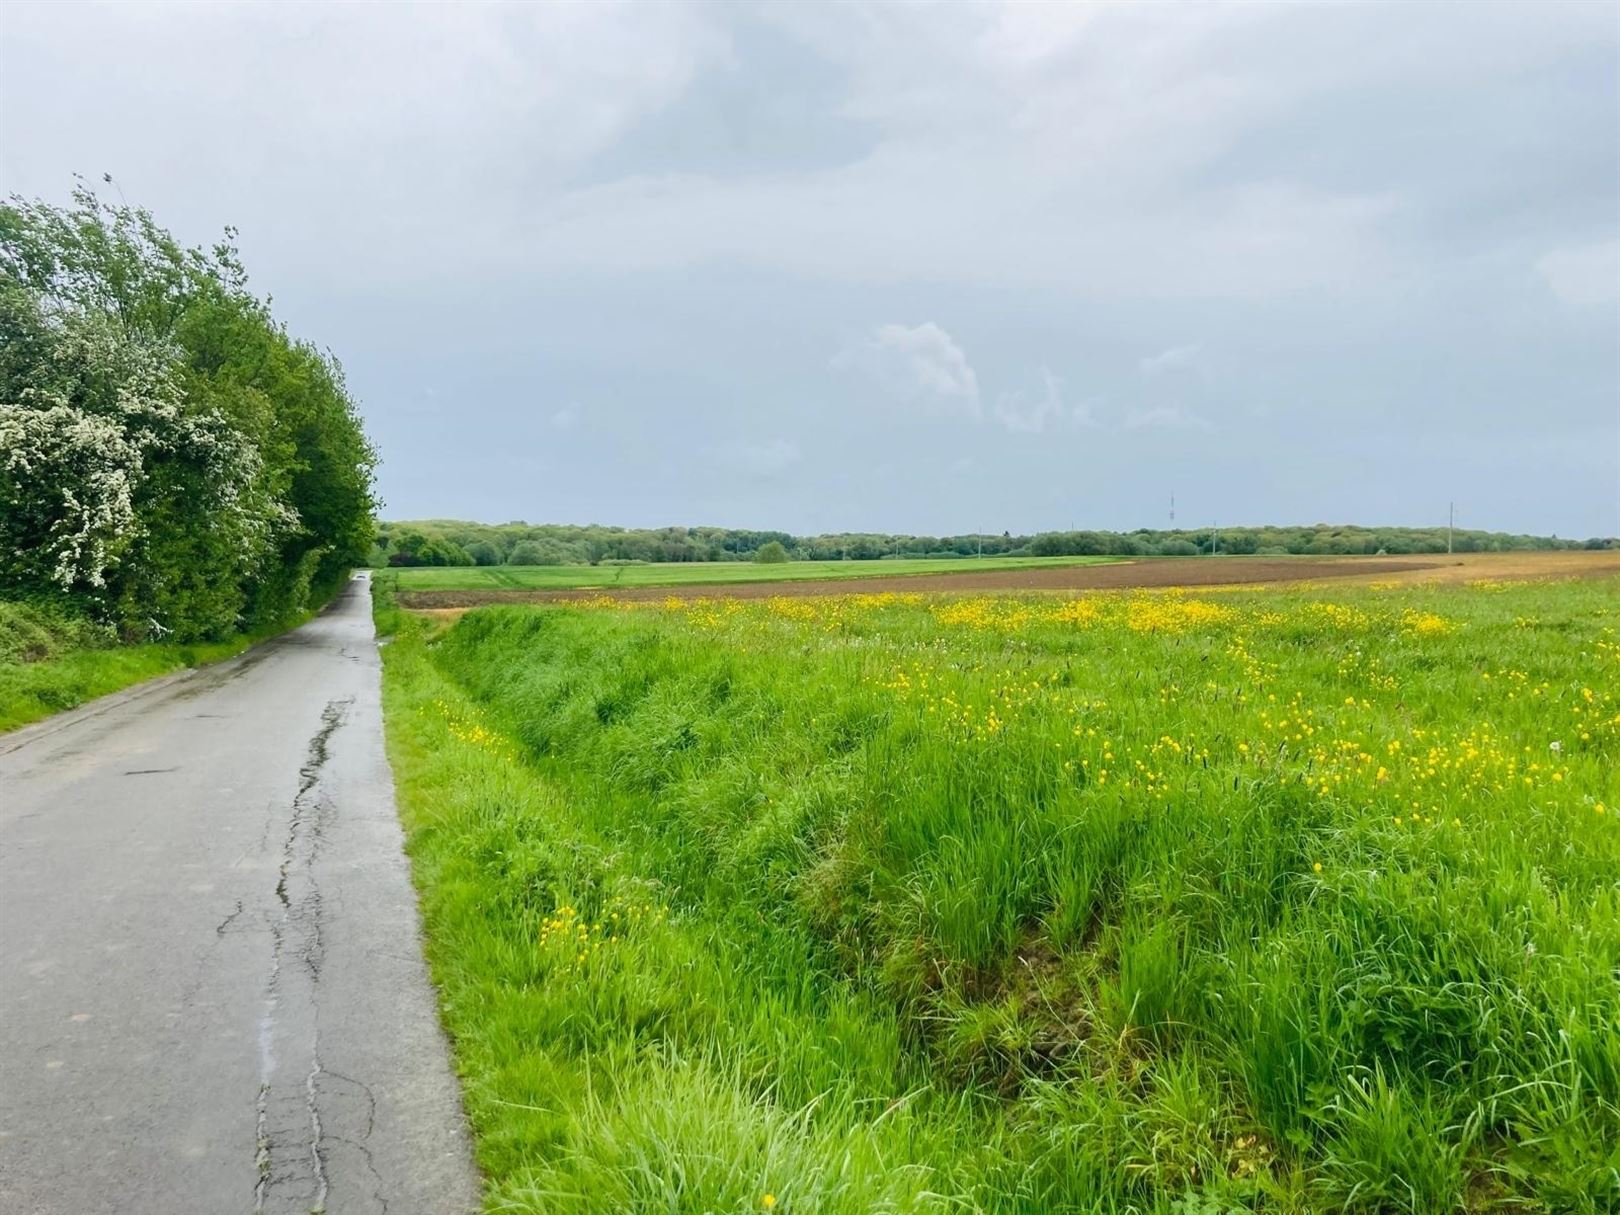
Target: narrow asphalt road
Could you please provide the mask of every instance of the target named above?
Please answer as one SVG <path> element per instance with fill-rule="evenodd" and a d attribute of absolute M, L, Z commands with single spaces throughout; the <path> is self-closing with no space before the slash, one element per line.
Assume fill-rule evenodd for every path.
<path fill-rule="evenodd" d="M 369 582 L 358 577 L 323 616 L 230 662 L 138 688 L 0 739 L 0 1211 L 20 1215 L 226 1215 L 236 1212 L 458 1215 L 476 1208 L 478 1188 L 458 1094 L 420 948 L 418 920 L 384 751 Z"/>

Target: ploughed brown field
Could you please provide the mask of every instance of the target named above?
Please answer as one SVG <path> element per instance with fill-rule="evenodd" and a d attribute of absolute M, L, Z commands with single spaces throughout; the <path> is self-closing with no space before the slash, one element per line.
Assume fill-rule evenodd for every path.
<path fill-rule="evenodd" d="M 647 600 L 713 598 L 760 598 L 865 594 L 888 592 L 931 593 L 1053 592 L 1294 583 L 1331 580 L 1422 581 L 1516 580 L 1597 577 L 1620 574 L 1620 551 L 1557 551 L 1443 555 L 1314 557 L 1192 557 L 1146 558 L 1107 564 L 825 580 L 701 584 L 692 586 L 600 587 L 560 590 L 524 590 L 520 589 L 400 591 L 399 605 L 414 610 L 455 612 L 488 604 L 560 602 L 585 599 Z"/>

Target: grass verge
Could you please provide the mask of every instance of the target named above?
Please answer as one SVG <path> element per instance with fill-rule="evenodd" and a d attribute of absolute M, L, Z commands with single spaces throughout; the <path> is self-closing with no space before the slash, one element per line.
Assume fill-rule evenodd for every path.
<path fill-rule="evenodd" d="M 119 645 L 110 634 L 87 622 L 18 603 L 0 601 L 0 733 L 26 725 L 103 696 L 160 676 L 226 659 L 314 617 L 314 610 L 292 620 L 216 642 Z"/>
<path fill-rule="evenodd" d="M 1620 1197 L 1620 836 L 1613 811 L 1620 746 L 1620 653 L 1613 584 L 976 600 L 887 596 L 632 608 L 478 610 L 441 634 L 408 617 L 384 655 L 389 741 L 435 969 L 494 1210 L 1159 1212 L 1612 1211 Z"/>

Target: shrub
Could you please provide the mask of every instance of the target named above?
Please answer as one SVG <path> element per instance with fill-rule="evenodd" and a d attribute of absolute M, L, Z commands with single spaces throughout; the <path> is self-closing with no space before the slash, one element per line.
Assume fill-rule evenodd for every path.
<path fill-rule="evenodd" d="M 565 558 L 556 545 L 538 541 L 521 541 L 513 547 L 507 558 L 506 564 L 514 566 L 546 566 L 565 564 Z"/>
<path fill-rule="evenodd" d="M 42 662 L 74 649 L 99 648 L 111 645 L 117 640 L 107 628 L 58 608 L 0 601 L 0 663 L 27 663 Z"/>
<path fill-rule="evenodd" d="M 759 564 L 775 564 L 784 563 L 789 560 L 789 556 L 784 546 L 778 541 L 772 540 L 764 544 L 756 551 L 754 559 Z"/>
<path fill-rule="evenodd" d="M 106 205 L 82 188 L 67 209 L 19 200 L 0 206 L 0 546 L 0 592 L 27 598 L 58 597 L 132 640 L 156 633 L 178 642 L 215 638 L 275 621 L 311 589 L 328 590 L 367 555 L 374 539 L 371 451 L 335 359 L 292 338 L 247 287 L 245 273 L 228 238 L 210 250 L 184 249 L 143 210 Z"/>

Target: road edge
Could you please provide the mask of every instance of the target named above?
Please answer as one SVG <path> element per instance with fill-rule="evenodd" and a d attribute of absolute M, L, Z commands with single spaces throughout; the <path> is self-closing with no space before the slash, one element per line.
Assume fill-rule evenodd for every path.
<path fill-rule="evenodd" d="M 241 662 L 330 610 L 349 584 L 362 576 L 355 572 L 328 600 L 317 608 L 288 621 L 285 626 L 251 643 L 240 651 L 145 679 L 58 711 L 43 718 L 7 729 L 0 729 L 0 755 L 9 754 L 54 733 L 185 681 L 204 671 L 222 670 Z"/>

